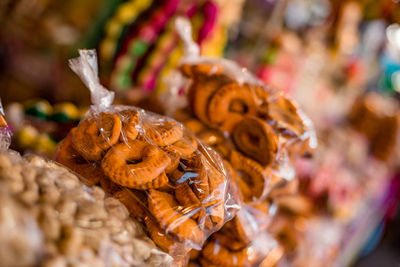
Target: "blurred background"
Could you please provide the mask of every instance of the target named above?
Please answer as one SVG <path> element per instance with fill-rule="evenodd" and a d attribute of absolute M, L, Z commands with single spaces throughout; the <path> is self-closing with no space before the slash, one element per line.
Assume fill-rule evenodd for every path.
<path fill-rule="evenodd" d="M 174 19 L 180 15 L 190 19 L 193 29 L 193 38 L 200 46 L 202 55 L 233 59 L 254 73 L 269 86 L 283 91 L 296 100 L 315 125 L 319 141 L 316 155 L 311 159 L 301 159 L 296 164 L 300 180 L 298 197 L 314 206 L 312 214 L 293 207 L 276 215 L 271 232 L 284 247 L 287 262 L 304 266 L 363 266 L 400 266 L 400 216 L 398 204 L 400 192 L 399 164 L 400 130 L 400 25 L 400 3 L 395 0 L 177 0 L 76 0 L 66 1 L 44 0 L 2 0 L 0 6 L 0 94 L 7 118 L 14 133 L 13 148 L 22 152 L 33 151 L 51 157 L 58 142 L 79 120 L 90 104 L 89 92 L 68 67 L 67 59 L 77 56 L 77 48 L 97 48 L 101 81 L 106 87 L 115 91 L 118 103 L 137 105 L 159 113 L 163 112 L 157 98 L 168 89 L 166 81 L 183 55 L 182 45 L 174 29 Z"/>

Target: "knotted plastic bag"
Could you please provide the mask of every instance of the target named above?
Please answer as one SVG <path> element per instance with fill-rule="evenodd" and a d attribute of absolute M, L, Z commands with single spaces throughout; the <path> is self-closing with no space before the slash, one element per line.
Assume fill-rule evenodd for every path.
<path fill-rule="evenodd" d="M 80 175 L 87 184 L 100 184 L 102 188 L 125 204 L 131 215 L 142 222 L 148 234 L 161 249 L 171 254 L 179 265 L 183 264 L 191 248 L 200 249 L 209 235 L 218 230 L 232 217 L 240 207 L 239 198 L 228 191 L 229 175 L 222 160 L 217 153 L 198 139 L 181 124 L 172 119 L 151 113 L 135 107 L 112 105 L 113 94 L 100 85 L 97 75 L 96 53 L 92 50 L 79 50 L 80 57 L 70 60 L 70 66 L 81 78 L 90 90 L 93 105 L 79 125 L 73 129 L 60 145 L 56 154 L 56 161 L 65 165 Z"/>

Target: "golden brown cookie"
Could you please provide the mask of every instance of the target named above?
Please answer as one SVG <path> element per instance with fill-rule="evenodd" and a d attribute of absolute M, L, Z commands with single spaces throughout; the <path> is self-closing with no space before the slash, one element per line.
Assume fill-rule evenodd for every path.
<path fill-rule="evenodd" d="M 77 151 L 73 148 L 72 143 L 72 137 L 76 130 L 76 128 L 73 128 L 64 140 L 60 144 L 57 149 L 55 156 L 55 161 L 67 167 L 80 175 L 81 179 L 85 184 L 90 186 L 97 184 L 102 176 L 104 176 L 103 172 L 97 164 L 93 162 L 89 162 L 80 156 Z"/>
<path fill-rule="evenodd" d="M 157 220 L 162 228 L 166 230 L 166 232 L 171 234 L 177 237 L 180 242 L 186 242 L 195 245 L 199 246 L 203 242 L 204 238 L 203 232 L 199 227 L 196 221 L 187 216 L 184 216 L 178 209 L 179 205 L 175 199 L 173 195 L 150 188 L 148 198 L 148 207 L 150 211 Z"/>
<path fill-rule="evenodd" d="M 155 146 L 139 140 L 134 140 L 127 143 L 121 143 L 114 146 L 108 151 L 102 161 L 102 167 L 104 172 L 113 182 L 126 187 L 138 189 L 145 189 L 149 186 L 159 182 L 153 181 L 163 173 L 171 161 L 167 154 Z"/>
<path fill-rule="evenodd" d="M 87 119 L 80 123 L 77 128 L 72 137 L 72 141 L 74 149 L 85 159 L 91 161 L 100 160 L 102 156 L 103 152 L 118 142 L 121 130 L 121 122 L 117 114 L 104 113 L 100 113 L 97 117 Z"/>
<path fill-rule="evenodd" d="M 239 122 L 233 130 L 232 138 L 236 146 L 242 153 L 251 158 L 255 160 L 264 166 L 266 166 L 274 162 L 278 147 L 278 141 L 276 135 L 271 127 L 265 122 L 255 117 L 247 116 L 243 120 Z"/>

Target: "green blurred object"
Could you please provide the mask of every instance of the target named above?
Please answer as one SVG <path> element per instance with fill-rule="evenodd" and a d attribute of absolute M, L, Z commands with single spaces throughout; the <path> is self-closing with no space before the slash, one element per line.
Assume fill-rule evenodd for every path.
<path fill-rule="evenodd" d="M 41 99 L 40 100 L 36 99 L 35 100 L 31 100 L 25 103 L 25 114 L 41 119 L 47 119 L 52 113 L 53 109 L 51 105 L 50 105 L 48 101 Z"/>

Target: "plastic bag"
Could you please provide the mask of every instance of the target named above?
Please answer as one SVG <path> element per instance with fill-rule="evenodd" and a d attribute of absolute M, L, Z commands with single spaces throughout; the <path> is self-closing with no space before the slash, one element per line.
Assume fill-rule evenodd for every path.
<path fill-rule="evenodd" d="M 7 123 L 5 119 L 5 116 L 2 104 L 0 98 L 0 151 L 3 150 L 8 149 L 11 143 L 11 130 Z"/>
<path fill-rule="evenodd" d="M 232 181 L 236 181 L 238 191 L 244 202 L 236 217 L 230 221 L 218 232 L 213 234 L 196 261 L 205 266 L 258 266 L 262 261 L 264 266 L 268 266 L 282 250 L 277 248 L 280 252 L 272 253 L 266 250 L 258 255 L 257 260 L 247 250 L 251 250 L 260 235 L 267 235 L 269 225 L 276 209 L 274 198 L 287 191 L 295 192 L 297 188 L 293 160 L 300 155 L 312 153 L 316 146 L 316 139 L 312 124 L 294 102 L 279 92 L 268 88 L 246 70 L 241 68 L 231 61 L 224 59 L 212 59 L 199 56 L 199 49 L 191 39 L 191 29 L 187 21 L 181 19 L 176 21 L 178 31 L 184 41 L 185 55 L 179 71 L 174 74 L 174 81 L 169 80 L 169 90 L 163 98 L 167 112 L 179 120 L 198 137 L 217 151 L 223 157 L 230 169 Z M 276 241 L 266 240 L 261 246 L 267 247 Z M 187 107 L 182 107 L 182 103 L 187 103 Z M 214 244 L 213 251 L 208 247 Z"/>
<path fill-rule="evenodd" d="M 0 199 L 2 204 L 0 208 L 0 244 L 2 248 L 0 255 L 0 261 L 3 266 L 67 266 L 79 264 L 89 266 L 171 266 L 173 259 L 167 254 L 159 250 L 151 240 L 145 234 L 139 222 L 129 217 L 129 212 L 122 203 L 115 198 L 106 196 L 104 191 L 98 186 L 89 187 L 80 182 L 78 177 L 66 168 L 57 164 L 32 155 L 22 157 L 16 152 L 9 150 L 1 150 L 0 155 Z"/>
<path fill-rule="evenodd" d="M 281 93 L 268 88 L 246 70 L 237 66 L 234 62 L 224 59 L 216 59 L 201 57 L 195 43 L 190 38 L 190 26 L 185 19 L 177 20 L 177 29 L 185 43 L 185 49 L 186 55 L 181 64 L 180 71 L 187 79 L 186 83 L 172 86 L 173 90 L 170 94 L 170 100 L 165 106 L 173 107 L 183 99 L 187 100 L 188 106 L 185 110 L 169 111 L 202 139 L 218 151 L 238 171 L 242 181 L 241 185 L 249 187 L 242 192 L 248 191 L 252 195 L 244 197 L 246 201 L 261 201 L 265 199 L 275 184 L 281 180 L 291 181 L 294 177 L 294 169 L 291 163 L 295 157 L 312 152 L 316 146 L 316 139 L 312 123 L 292 100 Z M 175 89 L 184 87 L 184 93 Z"/>
<path fill-rule="evenodd" d="M 99 84 L 95 52 L 90 50 L 80 50 L 80 57 L 70 61 L 70 66 L 82 79 L 91 91 L 93 105 L 77 128 L 72 129 L 68 136 L 60 145 L 56 154 L 56 161 L 65 165 L 82 176 L 83 180 L 90 184 L 100 184 L 105 190 L 126 205 L 131 215 L 143 222 L 149 235 L 160 248 L 172 255 L 179 264 L 184 263 L 189 250 L 193 248 L 199 249 L 210 234 L 220 229 L 236 212 L 240 207 L 237 196 L 228 192 L 229 176 L 223 163 L 218 154 L 200 141 L 189 131 L 174 120 L 133 107 L 111 105 L 114 95 Z"/>

